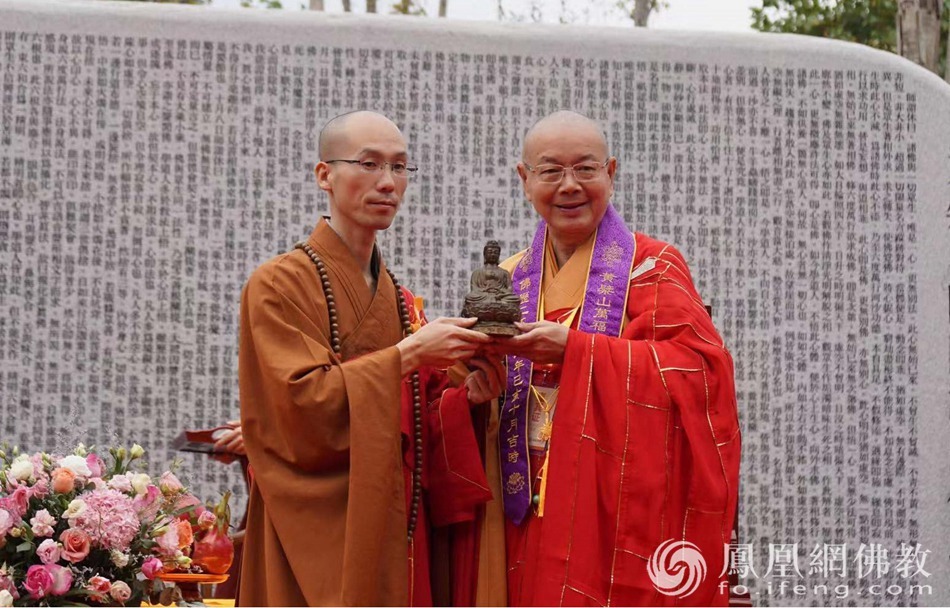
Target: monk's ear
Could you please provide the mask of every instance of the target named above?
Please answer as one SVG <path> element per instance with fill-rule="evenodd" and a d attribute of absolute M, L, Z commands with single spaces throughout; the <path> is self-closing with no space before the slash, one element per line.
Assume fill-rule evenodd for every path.
<path fill-rule="evenodd" d="M 517 165 L 517 171 L 522 182 L 523 188 L 526 197 L 530 202 L 530 195 L 528 190 L 527 181 L 527 170 L 523 162 L 519 162 Z"/>
<path fill-rule="evenodd" d="M 608 161 L 606 166 L 608 177 L 610 181 L 611 193 L 611 197 L 613 194 L 615 180 L 615 176 L 618 164 L 616 157 L 610 157 Z"/>
<path fill-rule="evenodd" d="M 330 181 L 330 167 L 327 163 L 320 161 L 315 167 L 314 172 L 318 186 L 323 190 L 328 192 L 332 190 L 332 185 Z"/>

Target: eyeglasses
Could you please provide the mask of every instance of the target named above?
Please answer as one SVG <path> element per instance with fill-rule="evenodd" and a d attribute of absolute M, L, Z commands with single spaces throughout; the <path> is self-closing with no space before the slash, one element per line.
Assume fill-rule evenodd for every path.
<path fill-rule="evenodd" d="M 404 162 L 396 162 L 392 163 L 386 162 L 381 163 L 369 160 L 357 160 L 335 159 L 333 160 L 323 161 L 329 164 L 338 162 L 359 165 L 362 171 L 373 174 L 379 173 L 388 165 L 395 176 L 407 176 L 408 173 L 413 173 L 418 171 L 418 167 L 409 165 Z"/>
<path fill-rule="evenodd" d="M 559 183 L 564 178 L 566 170 L 571 170 L 575 180 L 579 182 L 584 182 L 591 181 L 597 178 L 601 170 L 608 164 L 610 159 L 601 164 L 594 162 L 582 162 L 569 167 L 551 164 L 532 167 L 526 163 L 523 165 L 530 171 L 536 173 L 540 181 L 547 183 Z"/>

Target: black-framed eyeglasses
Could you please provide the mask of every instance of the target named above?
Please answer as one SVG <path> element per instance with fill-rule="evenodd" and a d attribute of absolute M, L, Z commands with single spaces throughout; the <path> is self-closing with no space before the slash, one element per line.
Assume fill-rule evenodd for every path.
<path fill-rule="evenodd" d="M 602 163 L 587 161 L 568 167 L 553 164 L 541 165 L 534 167 L 524 163 L 526 169 L 536 174 L 540 181 L 547 183 L 559 183 L 564 177 L 567 170 L 571 170 L 575 180 L 579 182 L 584 182 L 591 181 L 597 178 L 604 167 L 610 162 L 609 158 Z"/>
<path fill-rule="evenodd" d="M 335 163 L 339 162 L 354 165 L 358 165 L 364 172 L 373 174 L 378 173 L 388 166 L 396 176 L 407 176 L 412 173 L 418 171 L 418 167 L 402 162 L 379 162 L 366 160 L 332 159 L 323 162 L 329 163 Z"/>

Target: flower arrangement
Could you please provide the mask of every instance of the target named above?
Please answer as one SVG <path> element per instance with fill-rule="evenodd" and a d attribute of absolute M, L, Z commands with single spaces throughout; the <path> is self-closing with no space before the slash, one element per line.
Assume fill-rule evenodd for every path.
<path fill-rule="evenodd" d="M 194 552 L 212 555 L 211 568 L 226 571 L 231 561 L 226 551 L 230 541 L 221 541 L 221 529 L 226 532 L 229 521 L 228 495 L 211 511 L 185 488 L 171 470 L 163 472 L 157 480 L 142 472 L 144 449 L 136 444 L 130 449 L 110 448 L 108 462 L 80 444 L 73 454 L 61 456 L 41 452 L 30 455 L 0 448 L 0 606 L 27 605 L 138 605 L 145 596 L 154 595 L 162 586 L 155 580 L 163 571 L 202 572 L 199 562 L 191 559 Z"/>

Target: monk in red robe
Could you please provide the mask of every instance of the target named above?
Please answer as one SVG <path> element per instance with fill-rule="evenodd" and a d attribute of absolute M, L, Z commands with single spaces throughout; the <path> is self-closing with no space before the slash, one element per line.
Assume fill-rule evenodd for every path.
<path fill-rule="evenodd" d="M 426 324 L 415 298 L 390 277 L 376 244 L 376 232 L 390 227 L 412 172 L 403 135 L 389 119 L 371 112 L 356 112 L 332 119 L 321 133 L 317 183 L 328 194 L 331 219 L 321 220 L 307 241 L 262 265 L 251 276 L 242 295 L 239 364 L 242 428 L 252 479 L 238 604 L 247 605 L 432 605 L 429 552 L 430 525 L 464 525 L 492 498 L 470 413 L 470 404 L 491 401 L 503 387 L 502 366 L 474 358 L 471 372 L 455 387 L 439 369 L 470 358 L 489 338 L 469 329 L 476 319 L 444 319 Z M 478 563 L 458 556 L 457 563 Z M 486 588 L 504 591 L 504 584 Z"/>
<path fill-rule="evenodd" d="M 629 230 L 609 202 L 617 165 L 597 124 L 577 113 L 559 112 L 539 121 L 526 136 L 519 171 L 527 197 L 542 219 L 530 247 L 501 264 L 513 274 L 513 287 L 521 302 L 523 333 L 493 347 L 507 355 L 507 385 L 502 402 L 500 437 L 501 481 L 507 525 L 508 595 L 510 605 L 726 605 L 729 596 L 723 567 L 724 545 L 728 545 L 737 503 L 740 439 L 732 360 L 703 305 L 682 255 L 673 246 Z"/>

